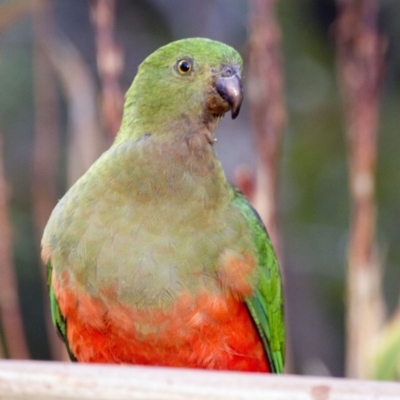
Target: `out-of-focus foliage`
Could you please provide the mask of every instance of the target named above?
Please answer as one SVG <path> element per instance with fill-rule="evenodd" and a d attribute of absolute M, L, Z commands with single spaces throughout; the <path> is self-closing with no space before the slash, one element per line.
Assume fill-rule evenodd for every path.
<path fill-rule="evenodd" d="M 371 374 L 375 379 L 384 380 L 400 380 L 400 314 L 398 311 L 389 323 L 385 327 L 379 340 L 376 344 L 376 348 L 371 359 Z"/>
<path fill-rule="evenodd" d="M 331 25 L 335 17 L 335 6 L 333 0 L 279 0 L 278 15 L 282 29 L 288 115 L 281 169 L 280 214 L 283 232 L 287 300 L 296 372 L 304 373 L 343 375 L 343 345 L 344 277 L 349 220 L 346 155 L 341 107 L 335 73 L 333 29 Z M 49 357 L 42 307 L 44 293 L 40 282 L 38 238 L 33 235 L 31 178 L 34 131 L 32 19 L 25 17 L 19 19 L 9 28 L 0 32 L 0 130 L 4 137 L 6 172 L 12 204 L 11 215 L 14 226 L 14 254 L 18 272 L 22 305 L 31 354 L 40 359 Z M 205 36 L 233 45 L 246 57 L 247 2 L 240 0 L 143 0 L 137 1 L 117 0 L 116 38 L 125 50 L 125 66 L 121 84 L 124 90 L 128 88 L 139 64 L 149 53 L 165 43 L 184 37 Z M 384 290 L 389 312 L 393 310 L 399 298 L 400 266 L 400 178 L 400 134 L 400 49 L 399 34 L 400 3 L 396 0 L 381 0 L 380 25 L 388 37 L 387 75 L 382 96 L 377 187 L 378 215 L 378 233 L 382 262 L 385 267 Z M 87 2 L 76 0 L 53 0 L 56 35 L 61 38 L 67 38 L 80 53 L 99 85 L 96 67 L 95 43 Z M 228 176 L 232 179 L 235 165 L 246 164 L 253 168 L 253 148 L 248 108 L 245 102 L 241 115 L 233 122 L 226 118 L 218 129 L 219 153 Z M 61 85 L 59 89 L 61 156 L 58 174 L 59 198 L 65 192 L 66 173 L 65 158 L 69 111 Z M 99 132 L 99 141 L 104 139 L 104 132 Z"/>

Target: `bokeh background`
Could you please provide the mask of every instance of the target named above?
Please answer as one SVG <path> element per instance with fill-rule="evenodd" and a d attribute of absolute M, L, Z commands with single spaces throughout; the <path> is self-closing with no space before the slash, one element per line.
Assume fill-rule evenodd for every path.
<path fill-rule="evenodd" d="M 288 115 L 280 161 L 278 214 L 282 237 L 293 371 L 297 373 L 340 376 L 344 374 L 345 331 L 344 327 L 346 262 L 350 215 L 344 118 L 336 74 L 334 28 L 336 5 L 332 0 L 278 0 L 276 6 L 277 19 L 282 32 L 283 74 L 285 82 L 285 101 Z M 12 226 L 12 253 L 18 279 L 18 288 L 25 330 L 31 358 L 51 359 L 44 307 L 46 295 L 42 281 L 39 244 L 41 235 L 34 214 L 34 201 L 47 191 L 34 176 L 34 160 L 41 151 L 37 149 L 41 126 L 53 126 L 53 139 L 38 145 L 46 154 L 54 154 L 55 199 L 60 198 L 77 176 L 83 173 L 88 163 L 110 144 L 110 137 L 101 115 L 100 97 L 101 85 L 97 64 L 95 31 L 91 20 L 89 2 L 82 0 L 56 0 L 39 2 L 29 6 L 22 0 L 0 0 L 0 132 L 8 201 L 8 213 Z M 123 93 L 127 90 L 141 61 L 158 47 L 176 39 L 200 36 L 219 40 L 233 46 L 246 58 L 248 51 L 248 2 L 243 0 L 116 0 L 114 39 L 122 53 L 119 84 Z M 377 176 L 377 237 L 380 263 L 383 268 L 383 290 L 388 316 L 394 311 L 398 303 L 400 275 L 400 40 L 400 2 L 396 0 L 381 0 L 378 14 L 379 30 L 387 36 L 386 69 L 381 96 Z M 229 179 L 234 180 L 237 167 L 255 171 L 254 144 L 248 99 L 245 97 L 242 113 L 235 121 L 225 118 L 217 129 L 218 152 Z M 39 43 L 44 38 L 49 48 Z"/>

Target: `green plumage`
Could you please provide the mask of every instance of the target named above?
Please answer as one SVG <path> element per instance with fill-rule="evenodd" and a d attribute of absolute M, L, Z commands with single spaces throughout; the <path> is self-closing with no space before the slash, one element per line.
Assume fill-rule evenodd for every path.
<path fill-rule="evenodd" d="M 53 289 L 51 285 L 52 273 L 52 266 L 50 260 L 47 265 L 47 285 L 49 294 L 50 304 L 50 308 L 51 316 L 53 324 L 56 328 L 61 338 L 64 342 L 71 360 L 76 361 L 76 359 L 74 355 L 70 349 L 67 338 L 66 326 L 66 322 L 61 312 Z"/>
<path fill-rule="evenodd" d="M 283 298 L 280 274 L 278 262 L 270 240 L 266 230 L 259 216 L 246 198 L 236 189 L 233 202 L 244 214 L 250 227 L 257 252 L 258 262 L 260 269 L 260 279 L 257 285 L 254 296 L 250 297 L 245 300 L 248 308 L 253 318 L 264 344 L 265 349 L 272 368 L 273 372 L 279 373 L 283 372 L 285 353 L 285 331 L 283 309 Z"/>
<path fill-rule="evenodd" d="M 284 363 L 284 339 L 283 300 L 279 269 L 272 246 L 264 227 L 257 214 L 245 197 L 228 183 L 213 147 L 215 127 L 221 116 L 230 109 L 235 117 L 240 107 L 242 60 L 237 52 L 226 45 L 205 39 L 188 39 L 169 44 L 155 52 L 143 62 L 127 95 L 121 127 L 113 146 L 102 155 L 57 204 L 46 227 L 42 241 L 44 261 L 48 264 L 50 301 L 53 321 L 68 345 L 66 334 L 68 322 L 63 316 L 51 284 L 53 275 L 63 284 L 99 298 L 107 307 L 117 303 L 127 308 L 167 310 L 183 291 L 195 295 L 205 290 L 219 295 L 226 290 L 236 290 L 221 278 L 226 255 L 249 255 L 256 260 L 256 267 L 243 278 L 252 286 L 253 295 L 244 299 L 261 337 L 272 372 L 282 372 Z M 106 285 L 118 288 L 114 298 L 107 297 L 101 291 Z M 182 59 L 191 66 L 189 72 L 179 70 Z M 136 327 L 138 331 L 146 332 L 146 325 L 138 320 Z"/>

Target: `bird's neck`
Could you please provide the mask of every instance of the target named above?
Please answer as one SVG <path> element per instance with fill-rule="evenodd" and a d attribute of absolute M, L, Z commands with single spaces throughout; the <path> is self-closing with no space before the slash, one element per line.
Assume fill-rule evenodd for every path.
<path fill-rule="evenodd" d="M 180 203 L 192 202 L 197 208 L 199 204 L 208 209 L 216 209 L 229 202 L 230 188 L 219 160 L 214 151 L 213 127 L 207 124 L 200 124 L 187 118 L 163 125 L 163 135 L 156 131 L 151 131 L 135 141 L 125 140 L 116 141 L 115 146 L 129 146 L 140 148 L 134 151 L 135 156 L 131 163 L 122 163 L 129 171 L 119 174 L 120 179 L 128 179 L 135 182 L 138 200 L 144 203 L 171 202 L 178 207 Z M 120 182 L 121 187 L 131 188 L 131 182 Z"/>

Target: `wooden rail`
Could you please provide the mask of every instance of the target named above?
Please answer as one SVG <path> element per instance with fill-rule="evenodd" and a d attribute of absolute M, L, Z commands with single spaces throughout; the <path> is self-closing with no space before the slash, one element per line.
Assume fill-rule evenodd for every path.
<path fill-rule="evenodd" d="M 10 361 L 0 361 L 0 400 L 19 399 L 39 400 L 62 399 L 66 400 L 105 399 L 120 400 L 124 399 L 159 400 L 175 399 L 184 400 L 188 399 L 195 400 L 245 400 L 249 399 L 314 400 L 388 400 L 400 399 L 400 383 L 386 382 L 361 381 L 333 378 L 304 377 L 289 375 L 278 376 L 274 375 L 160 368 L 155 367 L 95 365 L 52 362 Z"/>

